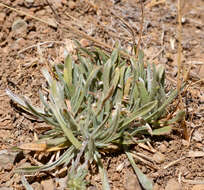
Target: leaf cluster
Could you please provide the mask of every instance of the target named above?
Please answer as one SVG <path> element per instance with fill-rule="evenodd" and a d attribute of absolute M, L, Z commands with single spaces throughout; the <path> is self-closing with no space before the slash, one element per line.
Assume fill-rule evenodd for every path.
<path fill-rule="evenodd" d="M 165 88 L 165 70 L 162 65 L 158 66 L 148 64 L 145 68 L 143 51 L 139 51 L 138 59 L 133 58 L 129 60 L 124 60 L 120 56 L 118 47 L 109 55 L 97 48 L 91 51 L 80 47 L 77 53 L 78 61 L 74 62 L 69 54 L 63 64 L 54 65 L 54 78 L 45 68 L 42 72 L 48 84 L 49 95 L 38 92 L 43 106 L 39 108 L 34 107 L 25 97 L 21 98 L 7 89 L 7 94 L 25 110 L 54 127 L 40 136 L 38 143 L 42 142 L 46 143 L 46 151 L 65 149 L 62 155 L 53 162 L 42 166 L 38 166 L 27 168 L 21 168 L 17 171 L 24 172 L 46 171 L 50 170 L 60 165 L 68 165 L 72 164 L 71 170 L 68 176 L 68 185 L 70 189 L 75 189 L 86 186 L 84 179 L 87 174 L 82 171 L 87 169 L 87 164 L 94 162 L 98 165 L 102 178 L 104 189 L 110 189 L 106 174 L 101 161 L 101 154 L 104 150 L 108 150 L 112 147 L 117 147 L 119 148 L 147 140 L 148 139 L 141 139 L 141 134 L 158 135 L 166 134 L 170 132 L 172 127 L 172 123 L 179 121 L 184 114 L 184 112 L 179 113 L 179 118 L 178 116 L 169 121 L 164 120 L 166 113 L 166 109 L 177 95 L 177 90 L 166 93 Z M 131 161 L 131 154 L 126 151 L 128 157 Z M 151 189 L 151 182 L 150 184 L 146 189 Z M 80 164 L 82 159 L 85 164 Z"/>

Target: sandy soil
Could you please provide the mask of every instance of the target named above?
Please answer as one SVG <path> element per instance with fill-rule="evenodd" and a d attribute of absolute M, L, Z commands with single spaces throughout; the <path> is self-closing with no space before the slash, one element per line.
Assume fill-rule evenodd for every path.
<path fill-rule="evenodd" d="M 56 0 L 50 1 L 57 15 L 55 15 L 46 1 L 12 0 L 4 0 L 3 3 L 46 21 L 48 25 L 21 12 L 17 12 L 0 5 L 0 125 L 0 149 L 4 150 L 23 143 L 32 141 L 34 133 L 39 134 L 47 129 L 47 125 L 30 119 L 15 107 L 5 93 L 7 86 L 16 93 L 26 95 L 35 104 L 39 104 L 38 92 L 45 83 L 40 71 L 42 67 L 47 67 L 50 62 L 57 63 L 62 62 L 64 49 L 69 45 L 70 39 L 77 39 L 92 46 L 93 41 L 85 41 L 86 37 L 72 30 L 64 30 L 56 25 L 56 21 L 81 31 L 111 47 L 118 41 L 125 48 L 130 49 L 133 42 L 131 32 L 127 26 L 118 17 L 124 19 L 135 33 L 135 42 L 139 39 L 141 15 L 140 3 L 136 0 L 123 0 L 119 2 L 108 0 L 97 0 L 93 1 L 83 0 L 70 1 L 66 0 Z M 191 1 L 187 0 L 182 5 L 182 62 L 187 71 L 190 67 L 189 83 L 197 83 L 190 86 L 183 96 L 184 105 L 187 112 L 186 116 L 187 132 L 180 126 L 170 135 L 152 139 L 151 145 L 156 152 L 154 153 L 138 146 L 133 147 L 134 152 L 145 154 L 148 158 L 153 158 L 153 162 L 149 159 L 148 164 L 135 160 L 142 171 L 154 180 L 155 185 L 154 189 L 175 189 L 190 189 L 201 181 L 204 183 L 204 155 L 199 156 L 195 155 L 197 151 L 204 153 L 204 130 L 203 126 L 204 110 L 204 87 L 202 82 L 197 82 L 204 78 L 204 0 Z M 165 0 L 155 5 L 150 1 L 144 1 L 144 22 L 141 46 L 145 53 L 146 59 L 157 64 L 161 63 L 166 65 L 169 84 L 174 88 L 176 84 L 177 66 L 177 48 L 178 44 L 177 25 L 177 1 Z M 104 161 L 111 183 L 112 189 L 129 189 L 130 180 L 135 180 L 132 169 L 123 153 L 117 152 L 105 156 Z M 12 189 L 24 189 L 21 183 L 20 176 L 13 172 L 15 168 L 27 163 L 37 164 L 36 159 L 32 159 L 33 153 L 26 153 L 19 156 L 12 162 L 5 164 L 0 160 L 0 190 L 4 187 Z M 56 179 L 64 179 L 66 171 L 56 177 L 49 172 L 38 174 L 34 177 L 28 177 L 29 183 L 36 189 L 46 189 L 46 183 L 52 190 L 57 184 Z M 93 186 L 89 189 L 101 189 L 100 177 L 93 167 L 92 175 L 88 176 Z M 169 163 L 178 160 L 175 164 L 164 169 Z M 117 167 L 122 164 L 123 168 L 120 172 Z M 191 156 L 186 157 L 191 150 Z"/>

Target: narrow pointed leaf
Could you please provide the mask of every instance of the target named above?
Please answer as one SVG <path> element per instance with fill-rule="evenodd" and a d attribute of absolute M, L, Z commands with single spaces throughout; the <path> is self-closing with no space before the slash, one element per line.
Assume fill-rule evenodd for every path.
<path fill-rule="evenodd" d="M 144 116 L 145 115 L 151 111 L 157 104 L 157 103 L 156 99 L 155 101 L 150 102 L 146 104 L 142 107 L 136 111 L 131 114 L 128 118 L 129 119 L 124 120 L 124 122 L 122 126 L 122 128 L 126 127 L 128 124 L 137 119 L 140 117 Z"/>
<path fill-rule="evenodd" d="M 100 159 L 98 157 L 96 161 L 97 163 L 99 168 L 99 172 L 102 179 L 102 189 L 105 190 L 110 190 L 110 186 L 108 181 L 107 174 Z"/>
<path fill-rule="evenodd" d="M 167 120 L 167 124 L 172 124 L 173 123 L 182 121 L 184 119 L 185 115 L 186 112 L 183 110 L 182 110 L 178 112 L 174 118 L 168 121 Z"/>
<path fill-rule="evenodd" d="M 163 135 L 170 134 L 170 133 L 172 130 L 172 126 L 164 126 L 166 127 L 159 128 L 152 131 L 152 135 Z"/>
<path fill-rule="evenodd" d="M 15 102 L 21 106 L 21 108 L 28 112 L 32 114 L 32 113 L 31 109 L 30 111 L 27 105 L 26 101 L 28 102 L 25 97 L 20 98 L 18 95 L 14 94 L 11 90 L 7 89 L 6 88 L 6 92 L 9 97 Z M 44 114 L 46 115 L 42 109 L 38 108 L 33 108 L 40 114 Z"/>
<path fill-rule="evenodd" d="M 47 171 L 52 170 L 52 169 L 65 163 L 65 162 L 69 159 L 67 158 L 72 159 L 73 157 L 74 146 L 72 146 L 66 150 L 60 157 L 60 158 L 53 162 L 42 166 L 33 166 L 29 167 L 21 168 L 16 169 L 15 172 L 22 173 L 32 173 L 40 171 Z"/>
<path fill-rule="evenodd" d="M 138 178 L 140 183 L 145 190 L 153 190 L 153 181 L 145 176 L 142 172 L 136 165 L 134 160 L 131 154 L 131 153 L 126 151 L 126 154 L 136 174 Z"/>
<path fill-rule="evenodd" d="M 150 97 L 147 90 L 146 89 L 144 82 L 140 81 L 136 83 L 138 84 L 137 85 L 140 93 L 141 103 L 141 104 L 145 104 L 150 101 Z"/>
<path fill-rule="evenodd" d="M 26 190 L 33 190 L 32 186 L 29 184 L 24 175 L 21 177 L 21 179 L 22 183 Z"/>
<path fill-rule="evenodd" d="M 177 95 L 178 93 L 177 89 L 176 89 L 172 91 L 166 101 L 154 112 L 145 118 L 146 121 L 150 121 L 149 120 L 158 118 L 158 115 L 163 112 L 166 108 L 173 100 Z M 183 84 L 182 88 L 183 88 L 185 84 Z"/>
<path fill-rule="evenodd" d="M 69 141 L 77 148 L 75 149 L 80 149 L 81 145 L 81 144 L 73 134 L 71 130 L 67 125 L 59 111 L 59 107 L 58 109 L 57 106 L 51 103 L 50 102 L 50 106 L 57 120 L 60 125 L 60 126 L 64 132 Z"/>
<path fill-rule="evenodd" d="M 66 83 L 71 96 L 73 95 L 74 91 L 72 81 L 72 60 L 70 55 L 68 55 L 65 60 L 64 73 L 64 80 Z"/>

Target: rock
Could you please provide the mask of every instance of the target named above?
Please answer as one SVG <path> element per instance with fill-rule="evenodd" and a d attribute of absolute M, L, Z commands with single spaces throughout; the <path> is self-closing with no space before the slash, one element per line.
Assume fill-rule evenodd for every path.
<path fill-rule="evenodd" d="M 125 182 L 124 188 L 127 190 L 142 190 L 138 180 L 136 176 L 137 175 L 134 175 L 130 173 L 126 173 Z"/>
<path fill-rule="evenodd" d="M 34 0 L 25 0 L 26 3 L 34 3 Z"/>
<path fill-rule="evenodd" d="M 36 12 L 36 15 L 41 16 L 42 16 L 46 15 L 46 11 L 44 10 L 40 10 Z"/>
<path fill-rule="evenodd" d="M 182 139 L 182 142 L 183 146 L 187 146 L 188 147 L 189 146 L 189 142 L 186 140 Z"/>
<path fill-rule="evenodd" d="M 159 147 L 159 151 L 162 151 L 160 152 L 165 153 L 167 150 L 167 148 L 165 144 L 161 144 Z"/>
<path fill-rule="evenodd" d="M 5 169 L 7 169 L 7 166 L 9 166 L 9 169 L 10 167 L 13 163 L 18 153 L 19 152 L 10 152 L 6 150 L 1 150 L 0 153 L 0 166 Z"/>
<path fill-rule="evenodd" d="M 165 160 L 165 155 L 159 152 L 157 152 L 153 155 L 153 160 L 154 158 L 155 162 L 159 163 L 163 163 Z"/>
<path fill-rule="evenodd" d="M 64 178 L 67 174 L 67 167 L 64 167 L 58 171 L 57 176 L 57 177 L 62 178 Z"/>
<path fill-rule="evenodd" d="M 169 145 L 169 143 L 167 141 L 163 141 L 163 143 L 167 148 Z"/>
<path fill-rule="evenodd" d="M 0 24 L 4 24 L 3 23 L 5 19 L 6 15 L 4 12 L 1 12 L 0 15 Z"/>
<path fill-rule="evenodd" d="M 73 1 L 68 1 L 68 7 L 72 10 L 74 10 L 76 7 L 76 3 Z"/>
<path fill-rule="evenodd" d="M 35 0 L 25 0 L 25 6 L 29 8 L 33 5 L 34 1 Z"/>
<path fill-rule="evenodd" d="M 118 172 L 121 172 L 124 167 L 125 163 L 123 162 L 119 164 L 116 168 L 117 173 Z"/>
<path fill-rule="evenodd" d="M 55 188 L 54 184 L 52 179 L 47 180 L 43 181 L 41 183 L 42 187 L 43 185 L 43 190 L 49 190 L 47 189 L 51 190 L 54 190 Z"/>
<path fill-rule="evenodd" d="M 162 57 L 161 59 L 160 57 L 160 63 L 163 64 L 167 64 L 168 60 L 166 57 Z"/>
<path fill-rule="evenodd" d="M 12 32 L 15 34 L 20 34 L 22 36 L 24 34 L 26 34 L 27 30 L 27 23 L 22 19 L 17 19 L 17 20 L 13 22 L 12 27 Z"/>
<path fill-rule="evenodd" d="M 21 30 L 25 30 L 23 29 L 27 28 L 27 24 L 24 20 L 19 18 L 18 20 L 17 18 L 17 20 L 13 22 L 12 27 L 12 31 L 17 32 L 21 32 Z"/>
<path fill-rule="evenodd" d="M 52 2 L 55 8 L 57 8 L 57 9 L 62 7 L 62 0 L 52 0 Z"/>
<path fill-rule="evenodd" d="M 56 19 L 51 18 L 47 18 L 46 20 L 49 24 L 55 28 L 57 28 L 57 24 L 55 20 Z"/>
<path fill-rule="evenodd" d="M 174 179 L 170 179 L 167 183 L 167 184 L 165 188 L 165 190 L 173 190 L 171 189 L 176 190 L 182 190 L 182 188 L 181 184 L 180 184 Z"/>
<path fill-rule="evenodd" d="M 97 190 L 97 187 L 95 186 L 92 186 L 88 187 L 88 190 Z"/>
<path fill-rule="evenodd" d="M 67 185 L 67 177 L 63 178 L 55 178 L 56 184 L 56 185 L 58 188 L 59 189 L 66 189 Z"/>
<path fill-rule="evenodd" d="M 13 44 L 12 43 L 10 48 L 15 50 L 19 50 L 23 47 L 25 46 L 26 42 L 26 40 L 22 38 L 17 39 Z"/>
<path fill-rule="evenodd" d="M 13 166 L 13 164 L 12 163 L 8 163 L 8 164 L 4 166 L 4 169 L 8 171 L 12 170 Z"/>
<path fill-rule="evenodd" d="M 147 167 L 146 166 L 142 166 L 141 171 L 144 173 L 148 172 L 147 171 Z"/>
<path fill-rule="evenodd" d="M 184 17 L 181 18 L 181 23 L 184 24 L 186 23 L 186 18 Z"/>
<path fill-rule="evenodd" d="M 193 190 L 204 190 L 204 184 L 197 184 L 199 185 L 194 185 L 192 189 Z"/>
<path fill-rule="evenodd" d="M 82 39 L 81 38 L 80 43 L 82 46 L 82 47 L 86 47 L 90 46 L 90 42 L 86 39 Z"/>
<path fill-rule="evenodd" d="M 41 184 L 37 182 L 35 182 L 30 186 L 32 186 L 34 190 L 43 190 L 43 188 Z"/>

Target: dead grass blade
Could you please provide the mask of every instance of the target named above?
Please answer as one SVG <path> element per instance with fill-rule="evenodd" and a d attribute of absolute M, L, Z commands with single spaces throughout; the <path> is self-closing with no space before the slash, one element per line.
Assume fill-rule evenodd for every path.
<path fill-rule="evenodd" d="M 181 80 L 182 64 L 182 59 L 181 61 L 182 53 L 182 47 L 181 43 L 182 39 L 182 25 L 181 21 L 182 17 L 181 12 L 181 0 L 177 0 L 177 4 L 178 20 L 178 42 L 177 63 L 178 70 L 177 77 L 177 88 L 180 102 L 182 102 L 182 99 L 180 91 L 181 86 L 181 82 L 182 78 Z"/>
<path fill-rule="evenodd" d="M 141 12 L 141 17 L 140 26 L 139 39 L 137 45 L 136 51 L 135 54 L 136 59 L 138 56 L 139 51 L 141 42 L 143 30 L 144 20 L 144 6 L 142 0 L 140 0 Z"/>

